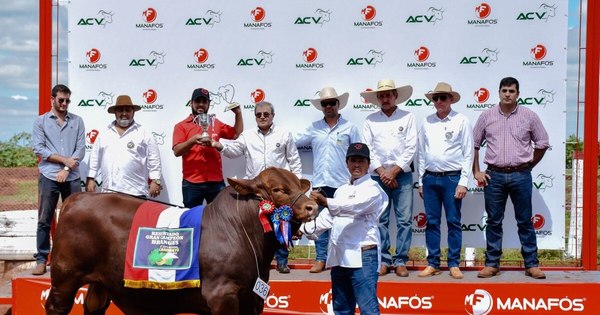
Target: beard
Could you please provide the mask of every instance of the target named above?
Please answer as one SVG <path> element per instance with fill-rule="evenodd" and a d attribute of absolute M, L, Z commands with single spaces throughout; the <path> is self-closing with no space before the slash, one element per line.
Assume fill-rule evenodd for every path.
<path fill-rule="evenodd" d="M 124 128 L 128 127 L 134 123 L 133 119 L 129 120 L 130 119 L 116 119 L 117 123 L 120 127 Z"/>

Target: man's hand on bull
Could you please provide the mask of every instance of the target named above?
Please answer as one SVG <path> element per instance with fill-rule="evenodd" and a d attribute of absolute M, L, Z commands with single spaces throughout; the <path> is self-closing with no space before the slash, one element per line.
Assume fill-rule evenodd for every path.
<path fill-rule="evenodd" d="M 314 200 L 319 205 L 325 207 L 327 207 L 327 199 L 321 192 L 314 190 L 310 192 L 310 198 Z"/>

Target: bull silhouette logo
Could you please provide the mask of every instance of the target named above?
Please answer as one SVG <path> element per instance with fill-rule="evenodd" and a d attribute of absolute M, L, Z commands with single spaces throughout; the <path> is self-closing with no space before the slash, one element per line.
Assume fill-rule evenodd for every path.
<path fill-rule="evenodd" d="M 156 143 L 156 144 L 161 145 L 165 144 L 164 143 L 165 135 L 166 137 L 165 132 L 160 133 L 160 134 L 156 132 L 152 132 L 152 135 Z"/>

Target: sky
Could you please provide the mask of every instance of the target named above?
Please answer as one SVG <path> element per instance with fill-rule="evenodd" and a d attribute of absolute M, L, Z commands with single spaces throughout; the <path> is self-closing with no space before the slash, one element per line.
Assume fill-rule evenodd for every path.
<path fill-rule="evenodd" d="M 39 0 L 0 0 L 0 108 L 3 112 L 0 116 L 0 141 L 6 141 L 16 134 L 22 132 L 31 133 L 33 121 L 38 114 L 38 44 Z M 567 90 L 567 131 L 565 136 L 578 133 L 581 139 L 583 135 L 583 116 L 579 113 L 579 132 L 577 128 L 577 96 L 579 21 L 579 0 L 569 0 Z M 59 83 L 67 83 L 66 55 L 66 32 L 61 32 L 58 79 Z M 60 24 L 62 30 L 66 30 L 66 15 L 62 8 Z M 586 0 L 583 0 L 583 25 L 585 30 Z M 581 70 L 583 79 L 584 69 Z M 583 93 L 579 96 L 583 100 Z M 585 41 L 585 32 L 582 37 Z M 55 73 L 52 78 L 57 78 Z"/>

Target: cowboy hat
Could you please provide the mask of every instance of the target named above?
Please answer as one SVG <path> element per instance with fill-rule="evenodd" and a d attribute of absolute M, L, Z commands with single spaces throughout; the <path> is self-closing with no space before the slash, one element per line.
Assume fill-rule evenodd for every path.
<path fill-rule="evenodd" d="M 452 87 L 447 83 L 443 82 L 439 82 L 436 86 L 434 90 L 429 92 L 425 94 L 426 98 L 432 101 L 432 99 L 433 95 L 438 94 L 447 94 L 452 95 L 453 98 L 452 103 L 453 104 L 459 101 L 461 97 L 460 94 L 452 90 Z"/>
<path fill-rule="evenodd" d="M 321 101 L 326 100 L 334 99 L 338 100 L 339 104 L 339 110 L 343 109 L 346 105 L 349 97 L 349 93 L 347 92 L 339 96 L 336 91 L 333 87 L 324 87 L 319 93 L 319 98 L 310 100 L 314 107 L 321 111 L 322 111 Z"/>
<path fill-rule="evenodd" d="M 138 105 L 134 105 L 132 101 L 130 96 L 126 95 L 119 95 L 116 100 L 115 104 L 109 107 L 107 111 L 112 114 L 115 113 L 117 107 L 132 107 L 134 111 L 138 111 L 142 108 Z"/>
<path fill-rule="evenodd" d="M 390 79 L 384 79 L 377 82 L 377 89 L 373 91 L 366 91 L 359 94 L 364 98 L 367 103 L 371 103 L 378 106 L 382 105 L 377 98 L 377 92 L 396 90 L 398 94 L 396 101 L 396 105 L 402 103 L 409 99 L 412 94 L 413 89 L 411 85 L 407 85 L 396 88 L 394 81 Z"/>

